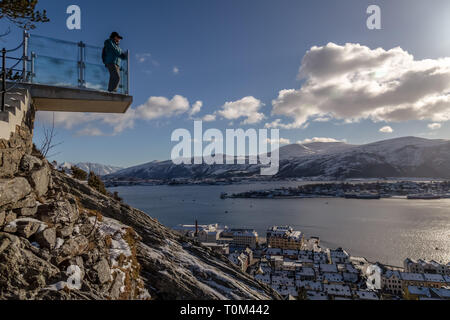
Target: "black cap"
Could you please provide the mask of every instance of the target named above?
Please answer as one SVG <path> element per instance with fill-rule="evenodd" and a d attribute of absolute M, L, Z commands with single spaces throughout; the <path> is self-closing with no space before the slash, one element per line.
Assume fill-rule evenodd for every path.
<path fill-rule="evenodd" d="M 110 39 L 116 38 L 117 37 L 122 40 L 124 38 L 121 36 L 116 32 L 112 32 L 110 36 Z"/>

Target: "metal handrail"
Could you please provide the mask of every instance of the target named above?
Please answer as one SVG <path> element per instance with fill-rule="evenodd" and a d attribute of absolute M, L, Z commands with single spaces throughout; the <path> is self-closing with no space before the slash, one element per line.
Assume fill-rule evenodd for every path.
<path fill-rule="evenodd" d="M 2 96 L 1 111 L 5 113 L 6 107 L 6 93 L 16 87 L 19 81 L 19 80 L 26 81 L 27 77 L 27 65 L 28 59 L 27 54 L 28 42 L 29 34 L 24 30 L 23 36 L 23 40 L 20 45 L 12 49 L 7 50 L 6 48 L 2 48 L 2 68 L 1 77 L 2 81 L 1 94 Z M 23 54 L 21 58 L 7 56 L 7 53 L 15 52 L 21 48 L 23 48 Z M 6 63 L 7 59 L 18 61 L 12 66 L 7 68 Z M 8 89 L 7 88 L 6 82 L 8 79 L 13 81 L 13 86 Z M 16 69 L 16 67 L 22 62 L 23 64 L 22 70 Z M 16 74 L 13 76 L 14 71 Z M 20 76 L 20 72 L 22 73 Z"/>
<path fill-rule="evenodd" d="M 3 48 L 2 51 L 2 99 L 1 112 L 5 112 L 5 108 L 6 90 L 6 52 L 7 52 L 5 48 Z"/>
<path fill-rule="evenodd" d="M 7 53 L 16 51 L 22 47 L 24 43 L 24 40 L 19 46 L 14 49 L 6 50 Z"/>

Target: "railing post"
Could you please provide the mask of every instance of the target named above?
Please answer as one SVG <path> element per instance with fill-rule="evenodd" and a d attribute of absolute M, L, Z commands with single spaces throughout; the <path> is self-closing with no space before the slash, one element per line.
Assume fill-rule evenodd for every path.
<path fill-rule="evenodd" d="M 28 40 L 29 36 L 28 32 L 24 30 L 23 37 L 23 58 L 22 56 L 23 61 L 22 80 L 23 82 L 27 82 L 27 72 L 28 54 Z"/>
<path fill-rule="evenodd" d="M 128 49 L 127 54 L 127 85 L 126 94 L 129 95 L 130 87 L 130 52 Z"/>
<path fill-rule="evenodd" d="M 2 50 L 2 100 L 1 111 L 4 112 L 5 112 L 5 107 L 6 89 L 6 50 L 4 47 Z"/>
<path fill-rule="evenodd" d="M 31 52 L 31 69 L 30 82 L 33 83 L 33 79 L 35 76 L 35 62 L 36 54 L 35 52 Z"/>
<path fill-rule="evenodd" d="M 79 70 L 79 86 L 80 88 L 84 88 L 85 86 L 85 63 L 84 59 L 85 45 L 81 40 L 78 44 L 80 51 L 79 49 L 80 58 L 78 62 Z"/>

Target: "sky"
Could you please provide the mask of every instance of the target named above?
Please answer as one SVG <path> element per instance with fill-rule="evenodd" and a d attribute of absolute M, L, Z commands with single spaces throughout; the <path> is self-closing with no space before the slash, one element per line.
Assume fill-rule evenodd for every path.
<path fill-rule="evenodd" d="M 404 136 L 416 136 L 433 139 L 448 139 L 450 135 L 450 58 L 450 1 L 434 0 L 432 5 L 426 0 L 367 1 L 363 0 L 303 0 L 207 0 L 91 1 L 39 0 L 39 7 L 47 10 L 51 22 L 38 25 L 33 34 L 100 46 L 113 30 L 125 36 L 120 47 L 130 51 L 130 93 L 135 99 L 127 115 L 70 114 L 55 114 L 57 134 L 55 141 L 61 143 L 53 152 L 57 153 L 52 160 L 75 162 L 92 162 L 127 167 L 152 161 L 169 159 L 175 143 L 171 141 L 172 132 L 179 127 L 193 131 L 195 120 L 204 120 L 204 129 L 279 128 L 282 144 L 309 141 L 344 141 L 355 145 Z M 66 8 L 77 4 L 81 9 L 81 30 L 69 30 L 66 26 Z M 381 30 L 369 30 L 366 24 L 368 7 L 374 4 L 381 8 Z M 35 127 L 35 142 L 38 147 L 43 137 L 43 127 L 48 127 L 54 114 L 38 112 Z M 20 40 L 20 30 L 11 26 L 13 32 L 3 41 L 5 46 L 12 47 Z M 8 27 L 7 22 L 1 21 L 0 30 Z"/>

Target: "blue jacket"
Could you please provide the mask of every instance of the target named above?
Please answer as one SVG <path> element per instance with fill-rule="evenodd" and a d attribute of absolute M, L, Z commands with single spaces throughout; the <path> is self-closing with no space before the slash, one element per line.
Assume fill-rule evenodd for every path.
<path fill-rule="evenodd" d="M 104 42 L 105 51 L 105 56 L 106 54 L 105 61 L 104 60 L 105 65 L 110 64 L 114 64 L 120 66 L 121 64 L 121 59 L 127 59 L 127 54 L 124 53 L 121 48 L 117 45 L 113 39 L 109 39 Z"/>

